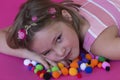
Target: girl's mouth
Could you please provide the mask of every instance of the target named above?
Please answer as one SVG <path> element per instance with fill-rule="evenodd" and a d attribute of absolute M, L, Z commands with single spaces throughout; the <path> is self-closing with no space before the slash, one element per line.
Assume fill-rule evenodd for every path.
<path fill-rule="evenodd" d="M 64 58 L 69 59 L 71 56 L 71 49 L 67 54 L 68 55 Z"/>

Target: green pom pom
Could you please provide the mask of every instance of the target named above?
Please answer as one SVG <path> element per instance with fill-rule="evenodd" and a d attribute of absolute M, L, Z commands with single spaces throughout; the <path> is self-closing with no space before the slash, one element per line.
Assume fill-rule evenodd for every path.
<path fill-rule="evenodd" d="M 47 72 L 51 72 L 51 70 L 49 69 L 47 69 Z"/>
<path fill-rule="evenodd" d="M 106 58 L 101 56 L 99 56 L 98 61 L 103 62 L 107 59 Z"/>
<path fill-rule="evenodd" d="M 53 68 L 52 66 L 52 72 L 56 71 L 60 71 L 59 70 L 58 66 L 54 66 Z"/>
<path fill-rule="evenodd" d="M 38 69 L 34 69 L 34 73 L 37 73 L 39 70 Z"/>
<path fill-rule="evenodd" d="M 39 70 L 43 70 L 43 66 L 41 64 L 37 64 L 35 68 Z"/>

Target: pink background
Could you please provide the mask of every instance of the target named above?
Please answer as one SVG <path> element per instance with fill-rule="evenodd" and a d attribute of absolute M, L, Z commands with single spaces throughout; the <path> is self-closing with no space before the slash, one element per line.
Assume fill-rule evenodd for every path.
<path fill-rule="evenodd" d="M 27 70 L 27 67 L 23 65 L 23 59 L 18 58 L 14 57 L 1 54 L 0 55 L 0 80 L 40 80 L 40 79 L 37 75 L 32 72 Z M 0 0 L 0 29 L 1 29 L 12 24 L 16 14 L 17 14 L 17 13 L 19 9 L 20 4 L 21 4 L 26 1 L 24 0 Z M 94 72 L 90 74 L 87 74 L 83 72 L 82 71 L 82 76 L 81 80 L 120 80 L 120 61 L 111 61 L 111 71 L 109 72 L 104 71 L 106 70 L 96 68 L 92 71 Z M 79 79 L 75 76 L 76 77 L 68 76 L 61 76 L 58 80 L 77 80 Z M 80 0 L 75 0 L 78 1 Z"/>

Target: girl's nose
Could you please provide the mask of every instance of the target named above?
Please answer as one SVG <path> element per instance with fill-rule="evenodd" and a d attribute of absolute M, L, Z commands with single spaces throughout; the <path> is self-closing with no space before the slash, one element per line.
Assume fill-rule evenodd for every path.
<path fill-rule="evenodd" d="M 65 48 L 57 47 L 56 49 L 55 47 L 55 52 L 57 56 L 62 57 L 65 55 Z"/>

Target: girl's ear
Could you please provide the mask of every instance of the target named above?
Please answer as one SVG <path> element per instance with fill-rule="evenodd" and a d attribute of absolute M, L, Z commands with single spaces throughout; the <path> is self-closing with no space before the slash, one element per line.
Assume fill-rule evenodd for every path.
<path fill-rule="evenodd" d="M 72 21 L 72 17 L 68 11 L 66 10 L 62 10 L 62 16 L 66 19 L 70 21 Z"/>

